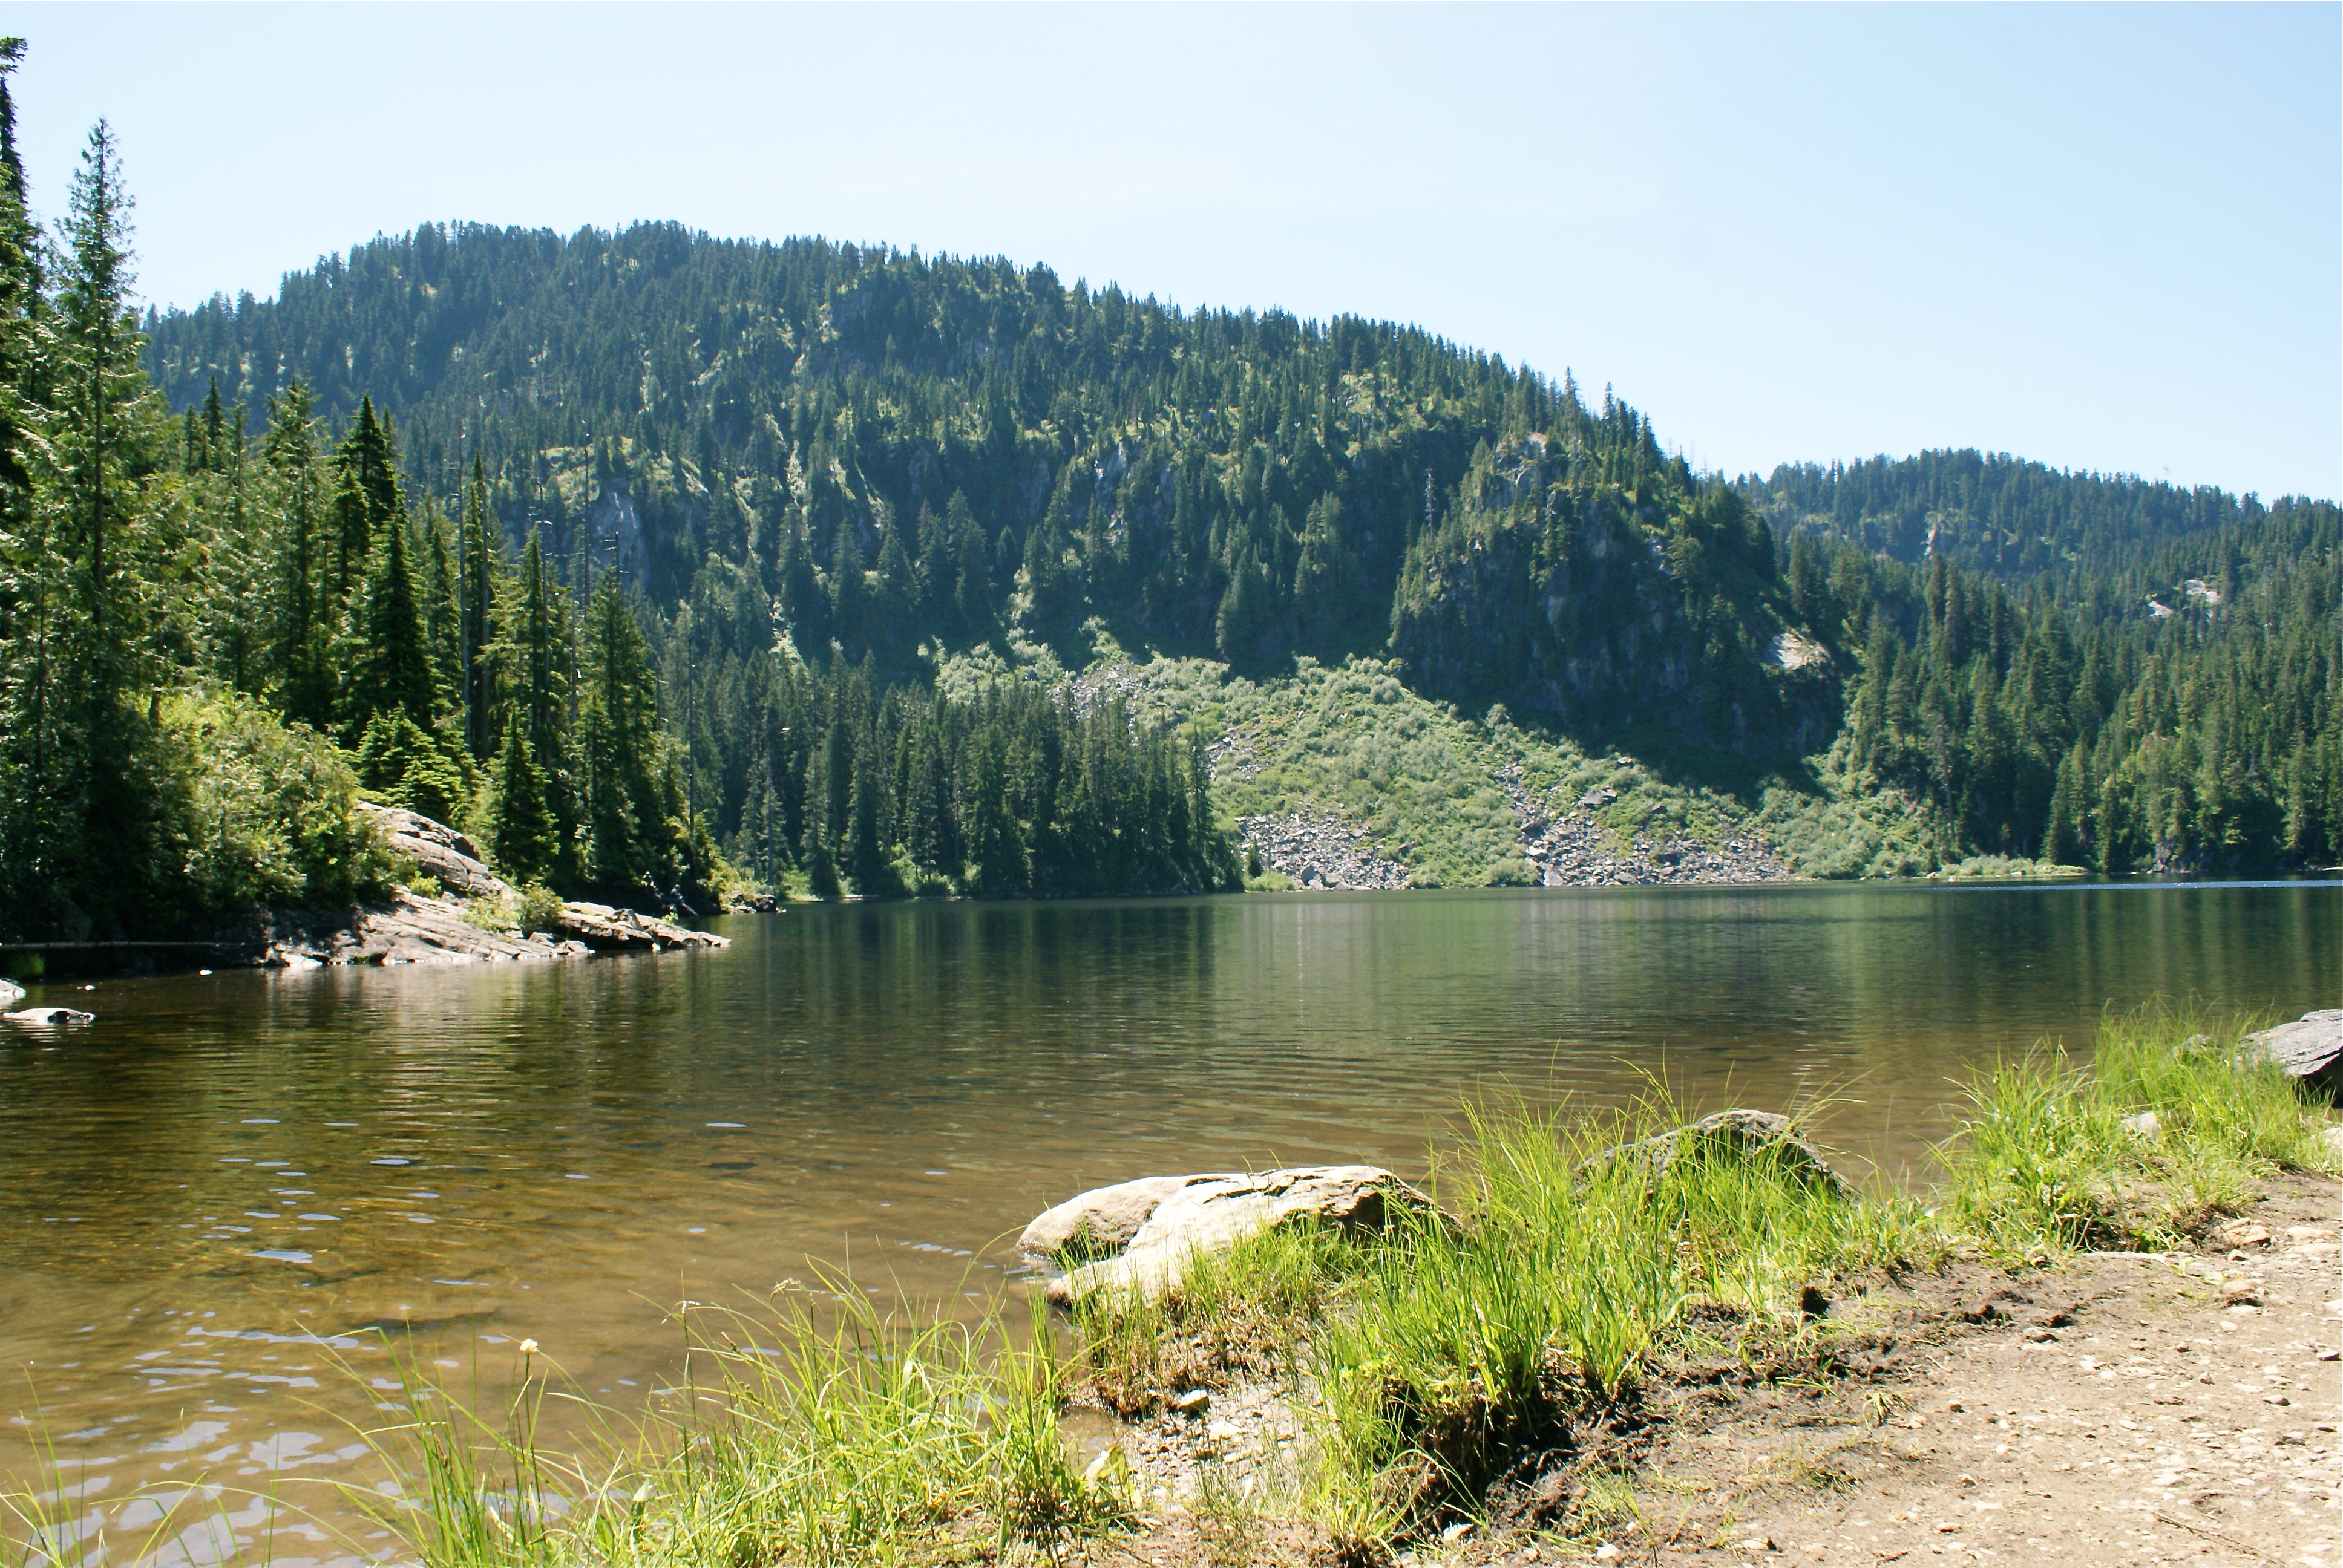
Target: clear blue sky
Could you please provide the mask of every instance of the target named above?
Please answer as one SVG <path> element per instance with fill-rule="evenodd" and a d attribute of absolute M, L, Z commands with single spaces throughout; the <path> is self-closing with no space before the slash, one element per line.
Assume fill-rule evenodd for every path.
<path fill-rule="evenodd" d="M 819 234 L 960 254 L 1001 254 L 1176 302 L 1393 317 L 1629 398 L 1699 465 L 1731 470 L 1956 445 L 2263 493 L 2343 491 L 2343 6 L 2286 5 L 1097 8 L 11 5 L 0 25 L 31 41 L 17 90 L 35 206 L 55 214 L 88 124 L 105 115 L 121 134 L 148 297 L 184 306 L 216 290 L 270 293 L 285 270 L 430 217 L 570 228 L 669 217 L 720 235 Z"/>

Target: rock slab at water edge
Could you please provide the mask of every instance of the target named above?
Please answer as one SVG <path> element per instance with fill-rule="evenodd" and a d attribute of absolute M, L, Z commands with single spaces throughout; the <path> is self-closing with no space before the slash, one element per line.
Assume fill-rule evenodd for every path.
<path fill-rule="evenodd" d="M 20 986 L 4 979 L 0 979 L 0 1010 L 11 1009 L 23 1000 L 26 993 Z"/>
<path fill-rule="evenodd" d="M 71 1024 L 86 1024 L 95 1021 L 94 1014 L 63 1007 L 39 1007 L 0 1014 L 6 1021 L 25 1025 L 51 1027 Z"/>
<path fill-rule="evenodd" d="M 1855 1189 L 1834 1171 L 1821 1150 L 1798 1133 L 1791 1119 L 1775 1113 L 1737 1108 L 1712 1114 L 1686 1126 L 1606 1151 L 1587 1162 L 1590 1167 L 1604 1166 L 1623 1158 L 1645 1165 L 1654 1180 L 1664 1175 L 1688 1146 L 1724 1152 L 1742 1160 L 1768 1162 L 1807 1181 L 1824 1184 L 1839 1196 L 1854 1198 Z"/>
<path fill-rule="evenodd" d="M 2293 1078 L 2308 1079 L 2334 1072 L 2343 1059 L 2343 1008 L 2307 1012 L 2298 1020 L 2246 1036 L 2246 1054 L 2278 1060 Z"/>
<path fill-rule="evenodd" d="M 728 940 L 600 904 L 565 903 L 552 932 L 487 930 L 471 922 L 464 900 L 451 894 L 427 899 L 397 888 L 387 903 L 330 911 L 280 911 L 269 913 L 246 937 L 266 967 L 309 968 L 323 965 L 377 964 L 398 965 L 583 958 L 598 951 L 664 951 L 725 947 Z"/>
<path fill-rule="evenodd" d="M 1028 1226 L 1018 1245 L 1031 1255 L 1079 1264 L 1047 1286 L 1050 1300 L 1065 1305 L 1102 1287 L 1155 1296 L 1173 1283 L 1192 1256 L 1227 1251 L 1242 1241 L 1286 1224 L 1324 1224 L 1358 1235 L 1379 1232 L 1407 1213 L 1430 1211 L 1431 1201 L 1384 1169 L 1365 1164 L 1283 1169 L 1256 1173 L 1215 1173 L 1141 1179 L 1091 1191 L 1047 1211 Z"/>

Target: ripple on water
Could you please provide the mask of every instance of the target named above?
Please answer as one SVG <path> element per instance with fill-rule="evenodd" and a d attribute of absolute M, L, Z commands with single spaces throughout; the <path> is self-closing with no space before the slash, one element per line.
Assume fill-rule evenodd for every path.
<path fill-rule="evenodd" d="M 80 1521 L 124 1521 L 131 1494 L 232 1464 L 364 1483 L 369 1462 L 327 1419 L 378 1424 L 402 1395 L 394 1362 L 437 1364 L 496 1409 L 530 1338 L 578 1390 L 616 1400 L 677 1386 L 673 1302 L 756 1300 L 824 1264 L 852 1269 L 855 1285 L 985 1312 L 1026 1219 L 1081 1187 L 1142 1172 L 1363 1159 L 1418 1169 L 1448 1110 L 1476 1091 L 1615 1099 L 1654 1062 L 1692 1094 L 1774 1103 L 1820 1086 L 1855 1085 L 1829 1135 L 1888 1169 L 1918 1164 L 1948 1116 L 1945 1081 L 1970 1059 L 2054 1034 L 2083 1041 L 2101 1007 L 2157 992 L 2298 1010 L 2343 995 L 2343 912 L 2334 888 L 1990 895 L 1875 888 L 1182 900 L 1073 905 L 832 906 L 731 924 L 734 950 L 683 960 L 174 978 L 119 986 L 105 1031 L 74 1054 L 1 1053 L 0 1370 L 31 1367 Z M 322 1561 L 337 1549 L 228 1499 L 239 1553 Z M 32 1473 L 31 1427 L 0 1425 L 0 1479 Z M 176 1536 L 158 1562 L 215 1562 Z M 238 1211 L 266 1191 L 307 1210 Z M 383 1171 L 433 1177 L 430 1191 L 393 1189 Z"/>

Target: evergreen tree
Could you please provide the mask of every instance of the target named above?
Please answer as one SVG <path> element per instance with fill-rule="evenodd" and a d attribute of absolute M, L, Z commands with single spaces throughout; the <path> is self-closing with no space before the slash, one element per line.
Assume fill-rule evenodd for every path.
<path fill-rule="evenodd" d="M 307 385 L 297 378 L 270 405 L 269 430 L 264 447 L 268 499 L 278 518 L 275 561 L 278 574 L 275 667 L 288 717 L 322 729 L 331 719 L 334 689 L 329 661 L 331 619 L 327 533 L 314 407 Z"/>
<path fill-rule="evenodd" d="M 488 728 L 495 697 L 493 657 L 496 573 L 491 563 L 498 558 L 483 462 L 476 453 L 464 495 L 459 531 L 459 600 L 463 744 L 477 757 L 484 757 L 493 739 Z"/>
<path fill-rule="evenodd" d="M 851 656 L 870 647 L 867 608 L 869 591 L 853 522 L 842 522 L 836 530 L 831 551 L 830 592 L 831 635 L 844 644 Z"/>
<path fill-rule="evenodd" d="M 582 745 L 585 779 L 586 876 L 592 884 L 616 891 L 641 887 L 670 870 L 668 826 L 659 789 L 656 690 L 649 662 L 649 647 L 614 573 L 604 573 L 595 588 L 586 618 Z"/>
<path fill-rule="evenodd" d="M 420 608 L 407 558 L 406 527 L 396 518 L 384 527 L 359 601 L 352 606 L 349 640 L 355 655 L 347 682 L 345 726 L 353 737 L 364 733 L 377 714 L 397 711 L 421 731 L 432 725 L 436 683 Z"/>
<path fill-rule="evenodd" d="M 511 880 L 521 883 L 540 882 L 555 869 L 558 851 L 558 825 L 547 803 L 548 781 L 537 764 L 518 724 L 508 724 L 498 767 L 492 849 L 497 864 Z"/>

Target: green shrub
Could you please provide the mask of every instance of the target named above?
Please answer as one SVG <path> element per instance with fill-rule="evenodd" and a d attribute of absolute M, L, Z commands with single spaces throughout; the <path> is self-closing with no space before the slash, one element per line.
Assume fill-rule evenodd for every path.
<path fill-rule="evenodd" d="M 262 904 L 335 905 L 378 890 L 396 870 L 393 859 L 357 805 L 358 781 L 337 748 L 304 725 L 285 723 L 258 702 L 238 694 L 195 692 L 176 694 L 163 706 L 164 724 L 188 781 L 178 831 L 185 871 L 197 904 L 216 910 Z"/>

